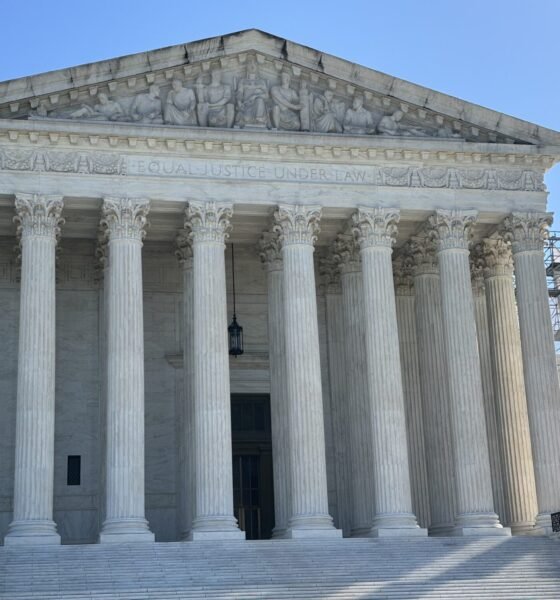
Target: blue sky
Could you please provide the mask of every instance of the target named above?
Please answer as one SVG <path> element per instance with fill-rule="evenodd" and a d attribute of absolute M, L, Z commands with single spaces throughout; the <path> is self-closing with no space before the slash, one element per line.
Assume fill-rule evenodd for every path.
<path fill-rule="evenodd" d="M 361 64 L 458 97 L 560 131 L 560 43 L 560 0 L 298 0 L 267 1 L 217 0 L 203 2 L 171 0 L 101 0 L 85 2 L 29 0 L 22 2 L 2 2 L 0 46 L 0 81 L 255 27 Z M 558 211 L 557 226 L 560 230 L 560 169 L 558 165 L 547 177 L 550 210 Z"/>

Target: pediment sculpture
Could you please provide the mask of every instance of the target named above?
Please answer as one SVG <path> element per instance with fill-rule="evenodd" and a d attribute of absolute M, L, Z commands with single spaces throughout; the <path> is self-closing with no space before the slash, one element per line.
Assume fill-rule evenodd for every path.
<path fill-rule="evenodd" d="M 200 74 L 191 82 L 174 77 L 168 86 L 149 85 L 148 90 L 126 97 L 111 97 L 100 91 L 95 102 L 48 111 L 43 103 L 28 117 L 32 119 L 55 118 L 78 120 L 161 124 L 184 127 L 246 128 L 360 135 L 377 135 L 397 137 L 462 137 L 448 128 L 433 124 L 421 125 L 410 122 L 401 109 L 387 113 L 376 107 L 367 106 L 364 96 L 359 92 L 350 97 L 342 97 L 331 90 L 312 86 L 306 77 L 301 75 L 296 80 L 288 70 L 284 69 L 275 78 L 262 74 L 254 57 L 248 57 L 243 74 L 225 73 L 220 67 Z"/>

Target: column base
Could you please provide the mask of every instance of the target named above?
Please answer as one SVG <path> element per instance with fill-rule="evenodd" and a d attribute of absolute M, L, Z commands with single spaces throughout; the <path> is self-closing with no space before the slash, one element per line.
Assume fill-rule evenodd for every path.
<path fill-rule="evenodd" d="M 377 538 L 386 537 L 427 537 L 428 533 L 427 529 L 424 529 L 417 526 L 415 527 L 372 527 L 366 537 L 373 537 Z"/>
<path fill-rule="evenodd" d="M 285 527 L 279 528 L 273 528 L 271 539 L 282 539 L 286 537 L 286 529 Z"/>
<path fill-rule="evenodd" d="M 510 524 L 509 527 L 511 530 L 512 535 L 534 535 L 535 525 L 530 522 L 520 523 Z"/>
<path fill-rule="evenodd" d="M 142 518 L 124 518 L 122 519 L 108 519 L 103 523 L 103 527 L 99 537 L 99 543 L 124 543 L 147 542 L 155 542 L 155 536 L 149 529 L 147 520 Z"/>
<path fill-rule="evenodd" d="M 539 513 L 536 518 L 532 531 L 531 535 L 540 536 L 558 536 L 558 533 L 552 531 L 551 513 Z"/>
<path fill-rule="evenodd" d="M 288 539 L 321 538 L 342 538 L 342 530 L 335 529 L 331 515 L 326 514 L 324 515 L 298 515 L 290 519 L 284 537 Z"/>
<path fill-rule="evenodd" d="M 233 540 L 245 540 L 245 533 L 239 529 L 236 519 L 230 515 L 224 516 L 216 516 L 198 517 L 194 519 L 193 526 L 188 537 L 188 541 L 194 541 Z"/>
<path fill-rule="evenodd" d="M 412 513 L 389 513 L 377 515 L 374 519 L 373 524 L 367 533 L 365 537 L 427 537 L 427 530 L 419 527 L 417 523 L 416 518 Z"/>
<path fill-rule="evenodd" d="M 60 535 L 57 533 L 54 521 L 50 520 L 21 520 L 12 522 L 4 539 L 4 546 L 43 545 L 60 545 L 61 541 Z"/>
<path fill-rule="evenodd" d="M 500 523 L 498 517 L 495 513 L 490 512 L 486 513 L 466 513 L 458 516 L 453 535 L 458 536 L 511 536 L 511 529 L 508 527 L 503 527 Z"/>

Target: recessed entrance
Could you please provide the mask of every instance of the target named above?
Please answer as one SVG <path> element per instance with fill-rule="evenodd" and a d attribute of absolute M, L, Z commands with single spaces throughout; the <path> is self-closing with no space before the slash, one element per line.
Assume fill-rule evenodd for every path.
<path fill-rule="evenodd" d="M 233 472 L 234 513 L 238 520 L 240 528 L 245 531 L 247 539 L 267 539 L 271 537 L 274 521 L 274 515 L 270 407 L 269 395 L 256 395 L 234 394 L 231 397 Z"/>

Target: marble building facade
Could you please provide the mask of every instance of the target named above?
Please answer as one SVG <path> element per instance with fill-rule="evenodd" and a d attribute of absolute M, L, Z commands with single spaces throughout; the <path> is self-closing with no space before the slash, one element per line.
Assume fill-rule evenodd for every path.
<path fill-rule="evenodd" d="M 550 534 L 550 514 L 560 510 L 560 394 L 543 259 L 543 241 L 551 222 L 543 176 L 560 158 L 560 134 L 394 78 L 256 30 L 0 83 L 0 283 L 1 313 L 0 535 L 7 544 L 242 539 L 234 511 L 236 486 L 232 466 L 232 396 L 269 397 L 274 525 L 272 537 L 304 537 Z M 235 244 L 237 313 L 245 334 L 245 354 L 228 358 L 227 327 L 232 309 L 231 244 Z M 79 484 L 69 485 L 69 457 L 80 457 Z"/>

